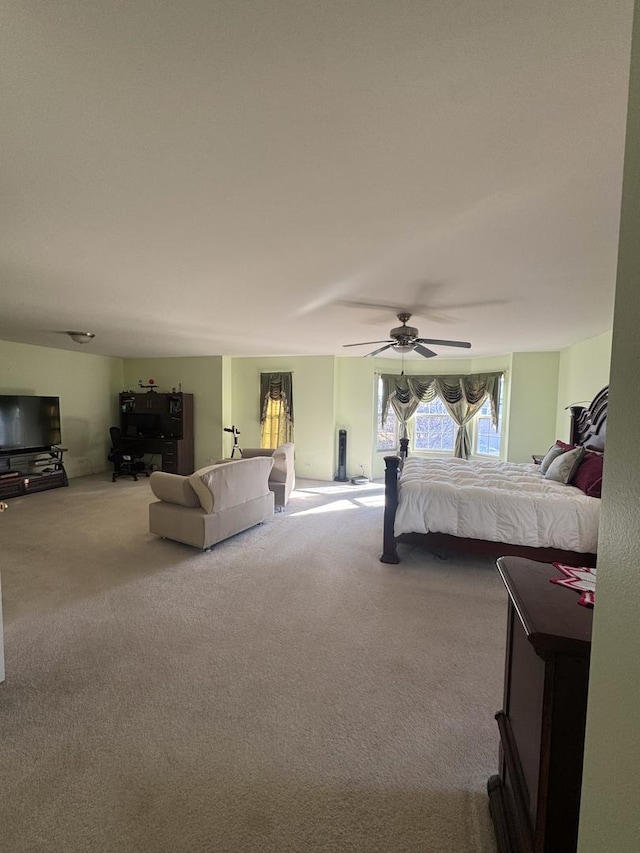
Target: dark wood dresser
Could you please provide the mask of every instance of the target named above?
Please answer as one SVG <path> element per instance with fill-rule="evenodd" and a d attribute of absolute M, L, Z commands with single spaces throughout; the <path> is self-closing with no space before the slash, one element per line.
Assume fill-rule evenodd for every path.
<path fill-rule="evenodd" d="M 492 776 L 488 782 L 490 808 L 500 853 L 572 853 L 576 852 L 582 773 L 592 622 L 592 610 L 577 604 L 578 593 L 549 582 L 549 578 L 562 576 L 553 566 L 518 557 L 500 557 L 496 563 L 508 593 L 507 635 L 503 710 L 496 714 L 500 735 L 499 775 Z"/>

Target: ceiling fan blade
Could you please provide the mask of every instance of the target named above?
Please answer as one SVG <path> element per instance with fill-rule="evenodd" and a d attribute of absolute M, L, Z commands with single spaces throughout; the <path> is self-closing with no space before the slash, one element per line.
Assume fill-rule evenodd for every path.
<path fill-rule="evenodd" d="M 428 283 L 421 283 L 417 288 L 413 299 L 409 298 L 403 303 L 387 303 L 377 302 L 365 299 L 358 300 L 358 299 L 339 298 L 335 300 L 335 304 L 347 307 L 391 311 L 396 315 L 401 312 L 410 313 L 414 315 L 423 316 L 431 318 L 431 310 L 429 306 L 429 294 L 440 286 Z"/>
<path fill-rule="evenodd" d="M 397 313 L 400 309 L 394 304 L 378 303 L 365 301 L 342 299 L 337 299 L 332 303 L 343 307 L 372 309 L 377 310 L 382 310 L 386 312 L 392 311 L 392 312 Z"/>
<path fill-rule="evenodd" d="M 429 344 L 433 345 L 448 346 L 464 348 L 470 348 L 472 343 L 460 341 L 444 340 L 434 339 L 418 338 L 416 342 Z"/>
<path fill-rule="evenodd" d="M 366 342 L 362 342 L 343 345 L 343 347 L 347 347 L 367 345 L 371 345 L 381 343 L 387 343 L 391 344 L 395 342 L 390 339 L 382 340 Z"/>
<path fill-rule="evenodd" d="M 425 347 L 418 343 L 415 343 L 414 350 L 426 358 L 431 358 L 437 356 L 437 353 Z"/>
<path fill-rule="evenodd" d="M 367 354 L 365 357 L 369 357 L 374 356 L 383 351 L 394 346 L 394 343 L 389 343 L 384 346 L 378 349 Z"/>

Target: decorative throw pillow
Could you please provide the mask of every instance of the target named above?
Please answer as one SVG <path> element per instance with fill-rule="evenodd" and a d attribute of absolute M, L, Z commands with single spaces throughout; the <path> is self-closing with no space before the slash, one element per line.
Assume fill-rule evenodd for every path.
<path fill-rule="evenodd" d="M 603 452 L 605 447 L 605 439 L 604 430 L 601 430 L 600 434 L 596 435 L 591 435 L 585 443 L 586 448 L 591 450 Z"/>
<path fill-rule="evenodd" d="M 563 452 L 575 449 L 576 445 L 570 444 L 568 444 L 560 440 L 556 440 L 556 446 L 562 448 Z"/>
<path fill-rule="evenodd" d="M 584 455 L 585 451 L 583 447 L 577 447 L 563 453 L 551 462 L 544 476 L 548 479 L 567 484 L 571 481 Z"/>
<path fill-rule="evenodd" d="M 545 475 L 550 465 L 555 459 L 566 451 L 556 443 L 549 448 L 540 465 L 540 474 Z"/>
<path fill-rule="evenodd" d="M 600 498 L 603 472 L 603 454 L 586 451 L 582 461 L 571 480 L 571 484 L 581 489 L 587 496 Z"/>

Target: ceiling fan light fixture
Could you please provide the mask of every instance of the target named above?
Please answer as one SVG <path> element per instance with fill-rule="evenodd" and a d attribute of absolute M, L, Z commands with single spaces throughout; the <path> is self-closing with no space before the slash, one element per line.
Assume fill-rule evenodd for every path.
<path fill-rule="evenodd" d="M 89 342 L 95 337 L 94 333 L 86 331 L 78 331 L 70 330 L 65 332 L 73 341 L 79 344 L 84 344 Z"/>

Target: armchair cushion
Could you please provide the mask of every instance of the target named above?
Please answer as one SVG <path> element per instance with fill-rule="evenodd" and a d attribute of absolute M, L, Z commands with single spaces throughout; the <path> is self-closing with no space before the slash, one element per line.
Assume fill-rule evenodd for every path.
<path fill-rule="evenodd" d="M 292 489 L 295 484 L 294 455 L 294 443 L 286 443 L 273 451 L 274 466 L 270 476 L 270 481 L 281 483 L 286 483 L 289 479 L 292 483 Z"/>
<path fill-rule="evenodd" d="M 261 457 L 269 457 L 273 459 L 273 468 L 269 476 L 269 488 L 274 492 L 276 508 L 283 508 L 286 504 L 291 492 L 295 486 L 295 445 L 290 442 L 282 445 L 275 449 L 261 448 L 242 448 L 242 459 Z"/>
<path fill-rule="evenodd" d="M 274 463 L 271 458 L 255 459 L 251 465 L 239 465 L 233 460 L 200 469 L 189 476 L 188 480 L 202 507 L 208 513 L 217 512 L 245 502 L 256 496 L 256 478 L 262 478 L 265 484 L 264 493 L 267 494 L 267 480 Z"/>
<path fill-rule="evenodd" d="M 151 475 L 150 485 L 155 496 L 160 500 L 179 505 L 193 508 L 201 506 L 200 501 L 198 496 L 187 478 L 180 475 L 157 471 Z"/>

